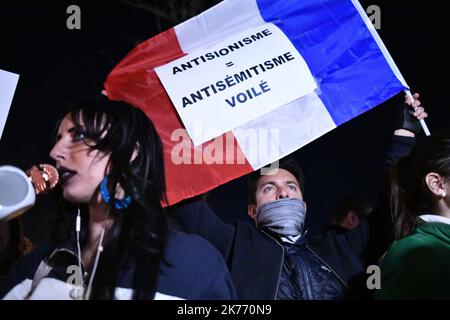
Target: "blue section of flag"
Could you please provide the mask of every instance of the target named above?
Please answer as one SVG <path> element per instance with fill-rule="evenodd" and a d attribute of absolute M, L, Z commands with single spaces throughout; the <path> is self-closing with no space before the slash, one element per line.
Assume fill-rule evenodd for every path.
<path fill-rule="evenodd" d="M 318 94 L 336 124 L 339 125 L 376 106 L 390 98 L 405 88 L 395 75 L 351 0 L 257 0 L 258 5 L 261 15 L 265 21 L 274 23 L 285 33 L 306 61 L 318 85 Z"/>

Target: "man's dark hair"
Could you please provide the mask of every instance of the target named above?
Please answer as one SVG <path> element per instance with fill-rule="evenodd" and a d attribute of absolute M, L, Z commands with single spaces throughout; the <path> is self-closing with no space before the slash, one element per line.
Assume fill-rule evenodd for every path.
<path fill-rule="evenodd" d="M 294 158 L 291 157 L 280 160 L 279 165 L 279 169 L 284 169 L 291 173 L 297 180 L 301 191 L 303 196 L 305 195 L 305 181 L 303 173 L 300 167 Z M 256 194 L 257 184 L 260 178 L 262 177 L 261 170 L 256 170 L 248 175 L 248 204 L 256 204 Z M 264 167 L 267 168 L 271 165 Z"/>
<path fill-rule="evenodd" d="M 371 207 L 359 198 L 352 196 L 343 199 L 336 205 L 333 216 L 333 222 L 339 224 L 344 220 L 347 215 L 349 211 L 355 211 L 359 219 L 361 219 L 366 216 L 370 213 Z"/>

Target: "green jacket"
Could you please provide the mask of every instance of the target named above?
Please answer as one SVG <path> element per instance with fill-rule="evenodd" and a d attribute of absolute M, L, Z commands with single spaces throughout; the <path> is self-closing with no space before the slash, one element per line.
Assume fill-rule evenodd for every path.
<path fill-rule="evenodd" d="M 389 250 L 381 269 L 381 289 L 375 291 L 374 299 L 450 299 L 450 225 L 445 223 L 431 222 L 419 226 L 408 236 L 393 243 Z"/>

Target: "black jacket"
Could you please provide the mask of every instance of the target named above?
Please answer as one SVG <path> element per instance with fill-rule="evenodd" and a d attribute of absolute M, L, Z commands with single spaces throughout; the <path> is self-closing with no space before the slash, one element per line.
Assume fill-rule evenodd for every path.
<path fill-rule="evenodd" d="M 345 293 L 345 286 L 336 276 L 306 244 L 302 236 L 295 244 L 283 243 L 285 256 L 284 254 L 283 266 L 278 286 L 277 299 L 284 300 L 330 300 L 341 299 Z"/>

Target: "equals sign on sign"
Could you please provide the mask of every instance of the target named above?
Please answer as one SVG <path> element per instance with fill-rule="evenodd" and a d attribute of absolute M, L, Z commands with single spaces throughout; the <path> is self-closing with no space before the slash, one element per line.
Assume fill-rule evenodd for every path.
<path fill-rule="evenodd" d="M 227 65 L 225 66 L 230 67 L 234 65 L 233 62 L 229 62 L 225 64 Z"/>

